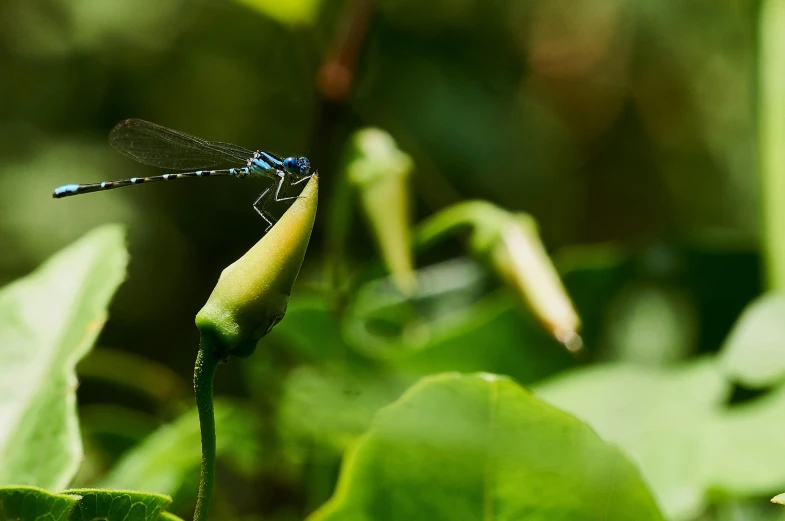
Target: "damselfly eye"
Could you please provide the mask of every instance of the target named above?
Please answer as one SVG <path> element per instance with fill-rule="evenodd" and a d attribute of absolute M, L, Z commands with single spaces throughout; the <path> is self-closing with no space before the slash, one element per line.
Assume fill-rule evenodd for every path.
<path fill-rule="evenodd" d="M 309 173 L 310 167 L 310 163 L 308 159 L 304 157 L 301 157 L 297 160 L 299 173 L 302 175 L 306 175 Z"/>

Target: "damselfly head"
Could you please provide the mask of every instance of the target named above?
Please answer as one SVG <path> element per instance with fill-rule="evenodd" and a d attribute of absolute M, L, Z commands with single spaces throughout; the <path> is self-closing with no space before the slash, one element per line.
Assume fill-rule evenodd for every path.
<path fill-rule="evenodd" d="M 295 158 L 293 157 L 287 157 L 283 163 L 285 170 L 291 174 L 302 176 L 308 175 L 310 168 L 310 163 L 308 159 L 304 157 Z"/>

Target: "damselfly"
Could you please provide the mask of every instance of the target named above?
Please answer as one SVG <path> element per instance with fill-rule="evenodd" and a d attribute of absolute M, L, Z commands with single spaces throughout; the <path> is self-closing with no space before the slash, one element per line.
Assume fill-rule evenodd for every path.
<path fill-rule="evenodd" d="M 250 176 L 272 178 L 276 183 L 261 194 L 252 206 L 266 222 L 269 230 L 277 219 L 266 209 L 270 201 L 279 202 L 296 199 L 296 197 L 286 197 L 289 187 L 300 184 L 310 178 L 310 161 L 304 157 L 292 157 L 282 158 L 269 152 L 249 150 L 233 144 L 209 141 L 146 121 L 138 119 L 128 119 L 117 124 L 109 134 L 110 143 L 121 153 L 141 163 L 165 169 L 176 170 L 181 172 L 88 184 L 68 184 L 55 189 L 52 196 L 58 198 L 156 181 L 166 181 L 186 178 L 216 176 L 234 176 L 241 179 Z M 245 166 L 220 169 L 210 169 L 222 165 L 245 164 Z"/>

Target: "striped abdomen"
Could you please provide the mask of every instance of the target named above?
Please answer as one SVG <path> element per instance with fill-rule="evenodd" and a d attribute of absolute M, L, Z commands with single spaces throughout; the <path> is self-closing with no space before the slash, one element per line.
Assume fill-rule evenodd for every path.
<path fill-rule="evenodd" d="M 121 187 L 150 182 L 165 181 L 187 178 L 215 176 L 237 176 L 242 178 L 248 175 L 249 170 L 246 166 L 242 168 L 233 168 L 222 170 L 208 170 L 183 173 L 174 173 L 155 176 L 143 177 L 137 177 L 129 179 L 89 184 L 69 184 L 56 188 L 53 193 L 53 198 L 59 198 L 86 193 L 108 190 Z"/>

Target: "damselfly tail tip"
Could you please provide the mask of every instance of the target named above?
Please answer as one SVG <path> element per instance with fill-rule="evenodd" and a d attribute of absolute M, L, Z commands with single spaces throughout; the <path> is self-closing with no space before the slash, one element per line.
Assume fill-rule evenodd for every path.
<path fill-rule="evenodd" d="M 52 194 L 53 198 L 61 198 L 66 196 L 71 195 L 77 192 L 79 188 L 79 184 L 67 184 L 69 185 L 64 185 L 55 189 Z"/>

